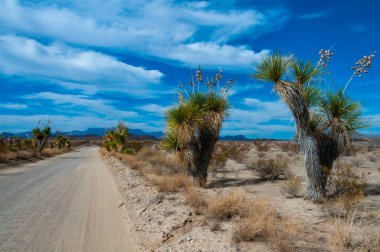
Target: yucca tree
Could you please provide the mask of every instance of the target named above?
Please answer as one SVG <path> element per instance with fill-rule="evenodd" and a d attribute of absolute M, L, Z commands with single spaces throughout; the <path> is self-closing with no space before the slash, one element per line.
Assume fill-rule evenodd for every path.
<path fill-rule="evenodd" d="M 115 150 L 119 152 L 121 152 L 126 148 L 128 135 L 128 130 L 126 126 L 123 122 L 119 122 L 115 129 L 109 130 L 106 133 L 103 139 L 103 145 L 108 151 Z"/>
<path fill-rule="evenodd" d="M 169 109 L 165 114 L 167 125 L 167 130 L 166 135 L 162 143 L 166 149 L 175 151 L 177 155 L 194 179 L 201 187 L 205 187 L 207 183 L 208 167 L 215 145 L 218 140 L 221 127 L 228 114 L 228 92 L 232 86 L 232 81 L 230 80 L 219 91 L 218 88 L 222 70 L 216 76 L 216 83 L 211 79 L 206 82 L 207 89 L 201 87 L 202 77 L 200 67 L 197 72 L 198 87 L 196 90 L 194 82 L 190 82 L 193 91 L 185 99 L 183 96 L 183 91 L 179 89 L 179 104 Z"/>
<path fill-rule="evenodd" d="M 309 180 L 306 197 L 307 198 L 316 202 L 320 202 L 324 200 L 325 196 L 326 186 L 328 176 L 335 160 L 349 148 L 351 143 L 353 134 L 358 130 L 366 126 L 361 117 L 360 103 L 351 100 L 342 90 L 337 89 L 334 91 L 330 90 L 323 92 L 314 85 L 312 83 L 316 76 L 321 75 L 326 63 L 314 65 L 309 62 L 300 61 L 288 55 L 283 55 L 278 52 L 266 56 L 256 65 L 255 71 L 251 76 L 257 79 L 274 83 L 273 89 L 280 97 L 289 108 L 294 117 L 296 125 L 295 138 L 305 155 L 305 166 Z"/>
<path fill-rule="evenodd" d="M 48 122 L 45 126 L 45 127 L 41 129 L 39 126 L 38 126 L 32 130 L 32 134 L 37 144 L 36 146 L 37 152 L 38 153 L 40 153 L 42 151 L 46 144 L 48 140 L 51 135 L 51 131 L 50 122 Z"/>

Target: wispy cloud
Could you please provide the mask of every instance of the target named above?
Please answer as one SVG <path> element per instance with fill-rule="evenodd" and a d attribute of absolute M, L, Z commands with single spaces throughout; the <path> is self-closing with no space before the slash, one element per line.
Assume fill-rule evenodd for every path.
<path fill-rule="evenodd" d="M 0 71 L 7 74 L 34 76 L 53 79 L 54 80 L 71 82 L 94 86 L 99 90 L 111 90 L 132 93 L 140 93 L 146 90 L 149 85 L 158 84 L 163 74 L 157 70 L 147 70 L 141 67 L 136 67 L 122 62 L 110 56 L 94 51 L 76 49 L 58 44 L 44 45 L 32 39 L 11 35 L 0 35 Z"/>
<path fill-rule="evenodd" d="M 26 104 L 12 103 L 7 103 L 3 104 L 0 104 L 0 107 L 3 108 L 10 109 L 19 110 L 24 109 L 28 107 Z"/>
<path fill-rule="evenodd" d="M 256 52 L 245 46 L 236 46 L 228 44 L 230 40 L 247 32 L 255 31 L 256 34 L 273 30 L 286 20 L 283 13 L 279 11 L 264 12 L 253 9 L 233 9 L 221 12 L 214 9 L 205 2 L 177 3 L 170 1 L 99 1 L 90 6 L 80 1 L 65 1 L 65 5 L 61 7 L 40 2 L 35 2 L 25 5 L 15 1 L 8 0 L 0 3 L 0 26 L 4 31 L 21 33 L 27 36 L 36 36 L 55 40 L 66 43 L 96 48 L 102 47 L 109 51 L 136 54 L 142 57 L 156 57 L 167 62 L 179 62 L 185 66 L 201 64 L 207 67 L 215 64 L 216 56 L 220 62 L 229 66 L 236 66 L 243 62 L 251 64 L 257 60 L 266 50 Z"/>
<path fill-rule="evenodd" d="M 109 104 L 112 101 L 108 101 L 101 99 L 94 99 L 88 96 L 84 95 L 61 94 L 57 93 L 49 92 L 42 92 L 36 94 L 28 95 L 23 98 L 27 99 L 31 99 L 40 101 L 45 100 L 51 101 L 54 105 L 58 105 L 62 108 L 65 108 L 66 111 L 77 114 L 83 114 L 87 112 L 91 112 L 98 115 L 103 115 L 103 117 L 113 118 L 117 118 L 121 119 L 129 117 L 138 117 L 137 113 L 133 111 L 127 111 L 119 109 Z"/>
<path fill-rule="evenodd" d="M 320 11 L 322 12 L 318 12 L 303 14 L 298 16 L 299 19 L 309 20 L 312 19 L 316 19 L 324 17 L 328 15 L 330 13 L 327 11 Z"/>

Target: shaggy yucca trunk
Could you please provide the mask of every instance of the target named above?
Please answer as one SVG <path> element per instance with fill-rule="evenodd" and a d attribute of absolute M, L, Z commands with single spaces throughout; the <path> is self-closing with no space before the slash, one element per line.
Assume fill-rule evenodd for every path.
<path fill-rule="evenodd" d="M 207 181 L 208 172 L 208 168 L 214 148 L 218 138 L 211 130 L 207 129 L 201 129 L 200 131 L 199 142 L 196 156 L 195 161 L 195 165 L 196 169 L 192 171 L 192 175 L 197 181 L 201 187 L 206 187 Z"/>
<path fill-rule="evenodd" d="M 296 125 L 296 133 L 295 137 L 302 150 L 305 154 L 305 166 L 309 182 L 308 184 L 307 193 L 305 197 L 316 202 L 324 200 L 325 194 L 325 181 L 326 179 L 322 172 L 321 162 L 319 153 L 318 142 L 315 138 L 309 124 L 310 118 L 309 108 L 308 107 L 303 96 L 304 94 L 302 85 L 283 81 L 278 81 L 275 86 L 275 88 L 282 99 L 287 105 L 291 111 L 295 119 Z"/>

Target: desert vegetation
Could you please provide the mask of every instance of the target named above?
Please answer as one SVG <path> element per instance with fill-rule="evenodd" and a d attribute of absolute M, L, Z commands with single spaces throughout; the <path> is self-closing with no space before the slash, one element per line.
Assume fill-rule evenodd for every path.
<path fill-rule="evenodd" d="M 368 68 L 374 55 L 366 56 L 353 68 L 354 72 L 351 78 L 343 88 L 327 89 L 321 89 L 317 84 L 318 78 L 328 66 L 333 55 L 331 51 L 321 49 L 320 54 L 320 61 L 315 66 L 310 62 L 297 59 L 290 55 L 286 55 L 276 52 L 263 58 L 257 66 L 252 76 L 257 79 L 274 83 L 273 89 L 289 108 L 292 113 L 296 123 L 295 140 L 305 154 L 305 165 L 309 181 L 306 197 L 316 202 L 322 202 L 326 195 L 326 185 L 335 160 L 342 155 L 350 148 L 352 141 L 352 136 L 367 125 L 361 116 L 361 108 L 359 103 L 351 99 L 345 92 L 353 76 L 358 75 L 363 71 L 368 72 Z"/>
<path fill-rule="evenodd" d="M 0 135 L 0 162 L 7 163 L 11 161 L 24 160 L 28 160 L 37 159 L 43 157 L 49 157 L 61 154 L 72 149 L 71 139 L 60 132 L 56 132 L 56 136 L 51 141 L 51 130 L 50 121 L 42 127 L 38 125 L 33 129 L 31 130 L 32 134 L 31 136 L 19 137 L 9 136 L 5 138 Z M 83 143 L 75 143 L 80 145 Z"/>

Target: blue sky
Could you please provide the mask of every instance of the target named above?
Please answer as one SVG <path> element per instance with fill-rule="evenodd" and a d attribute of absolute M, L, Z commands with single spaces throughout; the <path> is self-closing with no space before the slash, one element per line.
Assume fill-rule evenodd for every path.
<path fill-rule="evenodd" d="M 22 1 L 0 0 L 0 131 L 20 132 L 30 129 L 40 121 L 51 120 L 54 129 L 66 131 L 91 127 L 112 127 L 121 119 L 130 127 L 150 131 L 165 130 L 163 112 L 176 102 L 176 90 L 178 81 L 187 82 L 199 63 L 204 68 L 204 75 L 213 77 L 219 66 L 223 69 L 224 82 L 230 77 L 237 82 L 230 99 L 231 103 L 230 118 L 225 122 L 222 134 L 227 135 L 243 134 L 250 137 L 292 138 L 294 125 L 287 107 L 271 92 L 272 84 L 254 81 L 249 76 L 255 63 L 264 55 L 276 49 L 316 62 L 320 48 L 329 48 L 333 45 L 333 56 L 329 68 L 338 86 L 344 86 L 352 73 L 350 67 L 360 58 L 380 49 L 380 1 L 287 1 L 283 0 L 235 1 L 120 1 L 116 0 L 48 1 Z M 354 98 L 362 102 L 364 115 L 371 123 L 371 127 L 362 133 L 380 133 L 380 107 L 378 103 L 380 87 L 380 63 L 378 54 L 368 75 L 353 80 L 347 92 Z M 332 86 L 330 78 L 326 76 L 327 83 Z"/>

